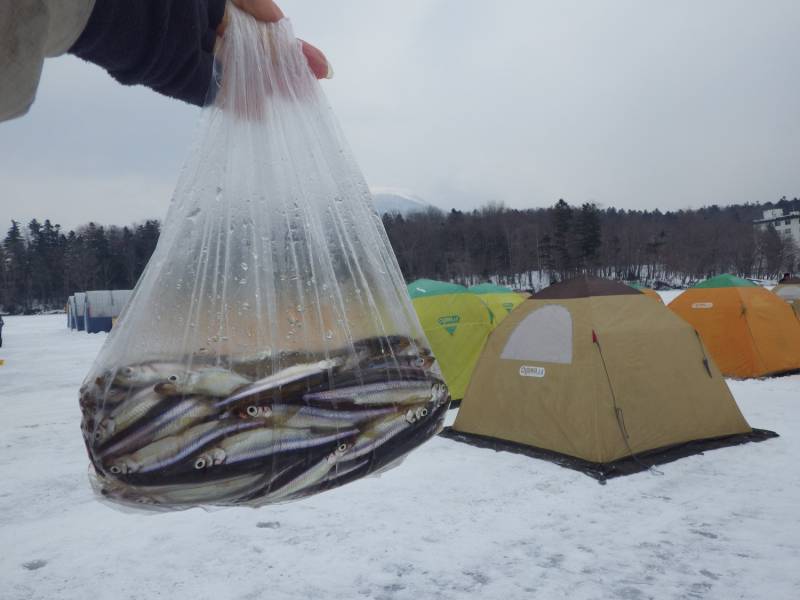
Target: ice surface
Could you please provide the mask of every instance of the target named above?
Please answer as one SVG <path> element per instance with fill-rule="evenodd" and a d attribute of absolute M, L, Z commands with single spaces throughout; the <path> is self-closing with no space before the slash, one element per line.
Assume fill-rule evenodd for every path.
<path fill-rule="evenodd" d="M 77 388 L 105 336 L 66 331 L 64 316 L 6 317 L 0 378 L 0 599 L 162 599 L 179 600 L 376 598 L 426 600 L 430 598 L 541 599 L 800 598 L 800 376 L 730 383 L 738 402 L 752 425 L 779 431 L 780 439 L 718 450 L 662 466 L 663 476 L 645 473 L 612 480 L 604 487 L 582 474 L 527 457 L 482 450 L 437 437 L 412 454 L 399 468 L 296 503 L 254 510 L 242 508 L 148 515 L 122 513 L 101 503 L 93 495 L 87 479 L 87 458 L 80 433 Z"/>

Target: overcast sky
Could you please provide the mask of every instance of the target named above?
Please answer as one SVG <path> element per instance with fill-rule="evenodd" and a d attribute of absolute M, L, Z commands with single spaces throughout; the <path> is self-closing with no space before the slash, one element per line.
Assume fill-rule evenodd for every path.
<path fill-rule="evenodd" d="M 505 0 L 498 2 L 463 0 L 285 0 L 281 3 L 299 35 L 322 48 L 335 68 L 336 78 L 323 84 L 371 186 L 405 189 L 440 207 L 470 209 L 492 200 L 516 207 L 547 206 L 562 197 L 573 204 L 592 201 L 607 207 L 672 209 L 800 196 L 800 3 L 796 0 L 672 0 L 665 2 L 638 0 Z M 47 61 L 36 103 L 27 117 L 0 125 L 0 231 L 11 219 L 50 218 L 68 228 L 88 221 L 122 224 L 164 215 L 178 172 L 189 149 L 199 109 L 161 97 L 147 89 L 121 87 L 98 68 L 68 56 Z"/>

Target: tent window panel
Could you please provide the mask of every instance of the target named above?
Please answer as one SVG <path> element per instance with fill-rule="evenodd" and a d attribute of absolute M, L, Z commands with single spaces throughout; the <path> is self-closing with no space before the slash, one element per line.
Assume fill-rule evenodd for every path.
<path fill-rule="evenodd" d="M 572 362 L 573 346 L 572 348 L 573 332 L 572 319 L 568 310 L 562 306 L 550 305 L 538 309 L 532 312 L 521 321 L 509 337 L 501 354 L 500 359 L 568 364 Z"/>

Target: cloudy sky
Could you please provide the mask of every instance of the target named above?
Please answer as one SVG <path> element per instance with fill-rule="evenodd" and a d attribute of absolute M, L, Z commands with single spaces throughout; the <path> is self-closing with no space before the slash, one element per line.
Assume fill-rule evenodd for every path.
<path fill-rule="evenodd" d="M 466 0 L 284 0 L 281 4 L 300 36 L 324 49 L 335 69 L 337 77 L 323 83 L 371 186 L 409 190 L 440 208 L 473 208 L 492 200 L 516 207 L 546 206 L 561 197 L 572 203 L 593 201 L 605 206 L 672 209 L 800 196 L 800 3 L 795 0 L 670 0 L 504 0 L 497 2 Z M 0 126 L 0 230 L 12 219 L 50 218 L 69 228 L 89 220 L 120 224 L 164 215 L 178 172 L 189 149 L 199 109 L 160 97 L 147 89 L 121 87 L 99 69 L 69 56 L 47 62 L 36 103 L 28 116 Z"/>

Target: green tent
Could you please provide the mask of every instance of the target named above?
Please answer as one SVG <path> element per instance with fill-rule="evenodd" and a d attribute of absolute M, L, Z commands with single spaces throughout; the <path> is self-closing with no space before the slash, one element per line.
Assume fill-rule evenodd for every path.
<path fill-rule="evenodd" d="M 479 295 L 492 312 L 493 318 L 492 326 L 495 328 L 520 304 L 525 300 L 525 296 L 517 293 L 506 287 L 489 283 L 485 283 L 469 287 L 468 292 Z"/>
<path fill-rule="evenodd" d="M 723 274 L 705 280 L 693 286 L 693 288 L 716 288 L 739 287 L 760 287 L 751 281 L 729 274 Z"/>
<path fill-rule="evenodd" d="M 408 284 L 409 293 L 433 353 L 437 360 L 453 400 L 460 400 L 463 396 L 475 365 L 492 327 L 492 313 L 478 295 L 470 293 L 465 287 L 455 284 L 425 279 L 420 279 Z"/>

